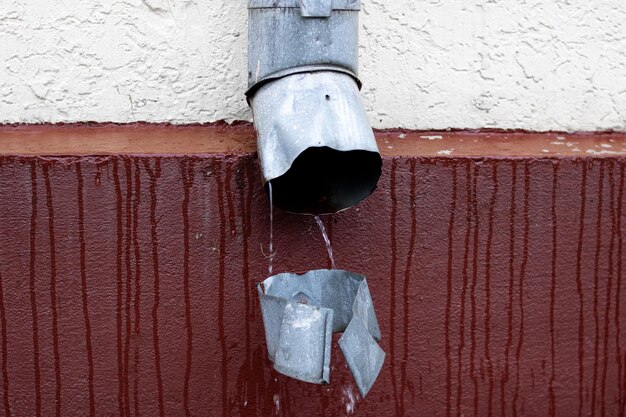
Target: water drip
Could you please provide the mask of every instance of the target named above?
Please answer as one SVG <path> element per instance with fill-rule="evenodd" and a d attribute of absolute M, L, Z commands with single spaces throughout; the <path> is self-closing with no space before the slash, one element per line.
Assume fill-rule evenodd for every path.
<path fill-rule="evenodd" d="M 325 226 L 320 216 L 315 216 L 315 219 L 319 227 L 326 245 L 327 250 L 329 259 L 331 263 L 331 267 L 332 269 L 336 269 L 336 267 L 332 246 Z"/>
<path fill-rule="evenodd" d="M 268 269 L 270 277 L 273 273 L 273 262 L 275 254 L 273 244 L 273 199 L 272 184 L 270 180 L 268 183 L 268 188 L 270 207 L 270 227 L 269 250 L 269 265 Z"/>

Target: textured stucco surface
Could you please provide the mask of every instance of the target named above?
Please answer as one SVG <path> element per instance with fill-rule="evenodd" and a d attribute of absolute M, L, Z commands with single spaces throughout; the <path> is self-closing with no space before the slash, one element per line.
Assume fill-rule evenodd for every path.
<path fill-rule="evenodd" d="M 363 0 L 361 52 L 361 72 L 367 109 L 375 126 L 425 129 L 498 127 L 540 130 L 583 130 L 626 129 L 626 8 L 621 0 L 545 0 L 465 1 Z M 246 86 L 246 0 L 127 0 L 119 1 L 37 0 L 3 0 L 0 15 L 0 123 L 27 122 L 102 121 L 163 121 L 187 123 L 251 118 L 242 93 Z"/>

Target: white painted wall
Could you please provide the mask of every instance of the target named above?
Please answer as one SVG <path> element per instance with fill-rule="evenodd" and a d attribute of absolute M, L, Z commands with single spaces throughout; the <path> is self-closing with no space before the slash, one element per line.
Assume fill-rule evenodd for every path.
<path fill-rule="evenodd" d="M 363 0 L 361 52 L 361 72 L 368 111 L 375 126 L 425 129 L 498 127 L 540 130 L 626 130 L 626 2 L 618 0 Z M 251 118 L 243 94 L 246 84 L 246 0 L 0 0 L 0 123 L 18 122 L 141 121 L 187 123 Z"/>

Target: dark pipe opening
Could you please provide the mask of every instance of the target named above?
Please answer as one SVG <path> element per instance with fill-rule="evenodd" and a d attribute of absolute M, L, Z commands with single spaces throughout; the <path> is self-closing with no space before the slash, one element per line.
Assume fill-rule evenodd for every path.
<path fill-rule="evenodd" d="M 314 147 L 306 150 L 296 158 L 290 169 L 283 175 L 271 181 L 272 185 L 274 205 L 286 211 L 301 214 L 330 214 L 352 207 L 367 197 L 374 191 L 381 174 L 382 160 L 378 153 L 360 150 L 346 151 L 339 151 L 326 147 Z"/>

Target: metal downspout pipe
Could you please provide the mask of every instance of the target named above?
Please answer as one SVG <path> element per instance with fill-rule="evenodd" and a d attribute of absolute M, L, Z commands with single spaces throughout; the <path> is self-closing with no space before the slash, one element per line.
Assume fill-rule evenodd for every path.
<path fill-rule="evenodd" d="M 373 192 L 381 174 L 382 160 L 359 93 L 358 64 L 358 16 L 361 0 L 249 0 L 249 88 L 246 94 L 253 112 L 264 184 L 271 182 L 273 204 L 289 212 L 314 215 L 335 213 L 357 204 Z M 384 365 L 385 353 L 379 345 L 381 334 L 366 278 L 358 274 L 334 269 L 311 271 L 303 275 L 285 273 L 267 278 L 258 288 L 269 358 L 278 372 L 303 381 L 320 384 L 329 384 L 332 333 L 342 332 L 339 345 L 363 398 L 370 391 Z"/>
<path fill-rule="evenodd" d="M 304 214 L 327 214 L 342 211 L 360 202 L 373 192 L 381 173 L 382 160 L 359 93 L 360 83 L 358 76 L 358 16 L 361 0 L 249 0 L 248 101 L 252 108 L 258 139 L 258 147 L 264 183 L 272 182 L 274 205 L 290 212 Z"/>

